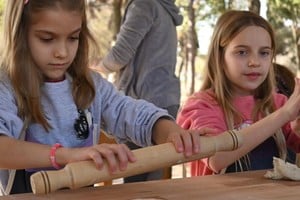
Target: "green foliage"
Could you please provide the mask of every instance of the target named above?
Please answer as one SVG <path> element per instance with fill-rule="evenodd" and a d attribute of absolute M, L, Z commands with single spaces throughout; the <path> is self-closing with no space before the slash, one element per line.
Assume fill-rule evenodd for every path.
<path fill-rule="evenodd" d="M 300 44 L 297 45 L 297 40 L 299 44 L 300 38 L 300 0 L 268 0 L 267 5 L 267 18 L 273 27 L 275 31 L 277 39 L 277 54 L 285 56 L 289 56 L 294 64 L 299 66 L 299 59 Z M 176 3 L 182 10 L 182 14 L 184 15 L 185 22 L 182 27 L 182 32 L 186 32 L 187 28 L 188 21 L 187 20 L 188 6 L 187 6 L 190 1 L 193 1 L 193 5 L 195 10 L 197 23 L 209 23 L 213 29 L 215 23 L 219 16 L 227 10 L 233 9 L 244 10 L 248 10 L 248 7 L 251 0 L 246 1 L 234 0 L 177 0 Z M 198 32 L 204 31 L 200 29 Z"/>
<path fill-rule="evenodd" d="M 268 21 L 272 24 L 276 33 L 278 50 L 277 54 L 285 55 L 289 55 L 294 64 L 299 65 L 299 57 L 297 57 L 297 41 L 300 41 L 300 0 L 268 0 L 267 7 L 268 7 L 267 14 Z M 247 9 L 248 3 L 250 1 L 230 0 L 176 0 L 176 4 L 179 6 L 184 17 L 184 21 L 183 25 L 179 27 L 179 36 L 182 35 L 187 34 L 189 25 L 188 12 L 188 7 L 189 3 L 193 2 L 193 7 L 195 10 L 195 20 L 197 23 L 206 23 L 210 24 L 212 28 L 220 15 L 227 10 L 232 9 Z M 113 10 L 112 1 L 102 0 L 91 0 L 89 4 L 89 25 L 95 34 L 101 50 L 99 53 L 99 60 L 106 53 L 114 39 L 114 33 L 112 32 L 113 20 Z M 4 8 L 5 0 L 0 0 L 0 30 L 2 30 L 2 17 Z M 197 32 L 201 32 L 200 26 L 196 26 Z"/>
<path fill-rule="evenodd" d="M 297 54 L 297 42 L 300 37 L 300 0 L 268 0 L 268 7 L 267 16 L 269 21 L 272 25 L 275 31 L 277 39 L 277 46 L 278 54 L 289 55 L 293 63 L 299 66 L 299 58 Z"/>
<path fill-rule="evenodd" d="M 2 31 L 2 21 L 3 17 L 1 16 L 3 16 L 4 6 L 4 0 L 0 0 L 0 24 L 1 28 L 0 28 Z"/>

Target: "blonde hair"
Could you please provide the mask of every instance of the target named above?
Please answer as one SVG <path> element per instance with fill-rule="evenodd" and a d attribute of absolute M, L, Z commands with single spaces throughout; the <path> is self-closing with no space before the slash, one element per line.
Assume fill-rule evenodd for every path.
<path fill-rule="evenodd" d="M 34 63 L 28 49 L 28 28 L 31 21 L 32 14 L 47 9 L 63 9 L 69 11 L 78 11 L 82 17 L 82 25 L 79 37 L 79 43 L 77 53 L 73 62 L 67 72 L 72 76 L 72 93 L 77 107 L 81 109 L 87 109 L 95 97 L 95 87 L 88 67 L 89 49 L 89 39 L 95 44 L 95 41 L 89 31 L 87 26 L 86 11 L 86 4 L 85 0 L 30 0 L 25 5 L 23 0 L 9 0 L 6 4 L 4 19 L 4 43 L 2 51 L 1 67 L 8 75 L 12 83 L 16 98 L 19 115 L 23 118 L 27 118 L 36 123 L 39 123 L 47 130 L 51 128 L 43 112 L 41 104 L 41 86 L 44 82 L 42 74 Z"/>
<path fill-rule="evenodd" d="M 271 40 L 271 46 L 273 54 L 272 57 L 273 61 L 276 49 L 274 31 L 268 22 L 260 16 L 250 11 L 240 11 L 232 10 L 226 12 L 218 19 L 212 37 L 207 57 L 207 66 L 205 78 L 201 90 L 211 89 L 214 91 L 217 101 L 223 109 L 228 129 L 233 129 L 234 124 L 237 123 L 242 122 L 242 115 L 234 107 L 232 103 L 233 95 L 231 91 L 231 84 L 225 74 L 224 69 L 225 63 L 224 56 L 227 45 L 243 30 L 249 26 L 258 26 L 263 28 L 269 33 Z M 256 121 L 272 112 L 276 109 L 273 100 L 273 94 L 275 90 L 275 78 L 273 66 L 270 62 L 270 67 L 269 72 L 265 80 L 254 92 L 254 98 L 256 102 L 255 107 L 252 113 L 253 121 Z M 275 134 L 274 138 L 279 150 L 280 157 L 286 159 L 286 145 L 284 136 L 280 128 Z"/>

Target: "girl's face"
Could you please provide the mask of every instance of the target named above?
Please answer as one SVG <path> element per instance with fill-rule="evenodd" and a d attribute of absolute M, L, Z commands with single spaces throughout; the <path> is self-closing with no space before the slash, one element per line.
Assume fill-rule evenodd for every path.
<path fill-rule="evenodd" d="M 35 63 L 41 71 L 47 81 L 59 81 L 64 79 L 67 70 L 73 61 L 76 55 L 78 47 L 82 21 L 81 16 L 78 12 L 66 11 L 62 9 L 52 10 L 44 10 L 33 14 L 31 21 L 32 22 L 29 28 L 28 39 L 30 53 Z"/>
<path fill-rule="evenodd" d="M 269 34 L 266 30 L 261 27 L 257 26 L 249 26 L 243 30 L 235 37 L 232 40 L 225 49 L 225 73 L 232 85 L 232 94 L 240 96 L 249 95 L 253 94 L 254 90 L 260 86 L 266 78 L 270 69 L 272 60 L 272 51 L 271 38 Z"/>

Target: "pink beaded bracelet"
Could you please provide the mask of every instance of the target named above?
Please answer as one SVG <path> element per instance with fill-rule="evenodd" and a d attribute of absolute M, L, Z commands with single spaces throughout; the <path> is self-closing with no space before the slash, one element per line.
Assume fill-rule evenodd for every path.
<path fill-rule="evenodd" d="M 62 145 L 58 143 L 56 143 L 51 147 L 50 154 L 50 159 L 52 166 L 56 169 L 60 169 L 61 167 L 56 161 L 56 150 L 61 147 L 62 147 Z"/>

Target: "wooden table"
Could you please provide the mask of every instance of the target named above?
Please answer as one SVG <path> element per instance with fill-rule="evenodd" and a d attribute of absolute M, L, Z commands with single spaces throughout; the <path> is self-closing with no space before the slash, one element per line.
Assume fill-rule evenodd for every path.
<path fill-rule="evenodd" d="M 165 200 L 192 200 L 196 199 L 213 200 L 263 200 L 267 199 L 271 200 L 296 200 L 300 200 L 300 182 L 281 180 L 271 180 L 263 177 L 265 171 L 256 171 L 252 172 L 235 173 L 224 175 L 216 175 L 197 177 L 144 182 L 140 183 L 132 183 L 108 186 L 85 188 L 74 190 L 63 190 L 45 195 L 24 194 L 12 195 L 0 198 L 6 200 L 48 200 L 52 199 L 59 200 L 98 200 L 102 199 L 109 200 L 140 200 L 144 199 L 152 200 L 156 199 Z"/>

